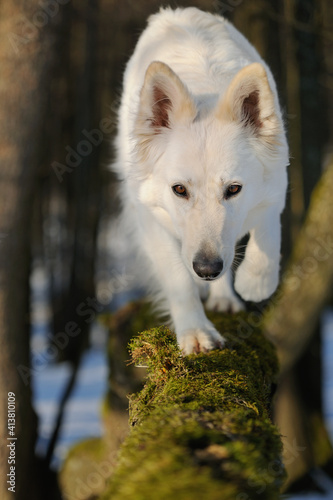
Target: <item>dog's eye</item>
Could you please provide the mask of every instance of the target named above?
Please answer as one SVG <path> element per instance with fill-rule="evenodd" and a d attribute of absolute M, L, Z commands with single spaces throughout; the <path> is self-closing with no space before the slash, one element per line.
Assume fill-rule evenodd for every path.
<path fill-rule="evenodd" d="M 188 197 L 188 194 L 186 189 L 183 185 L 179 184 L 172 186 L 172 188 L 173 192 L 178 196 L 184 197 Z"/>
<path fill-rule="evenodd" d="M 226 198 L 229 198 L 236 195 L 241 191 L 242 187 L 241 185 L 235 184 L 231 184 L 233 185 L 229 185 L 226 191 Z"/>

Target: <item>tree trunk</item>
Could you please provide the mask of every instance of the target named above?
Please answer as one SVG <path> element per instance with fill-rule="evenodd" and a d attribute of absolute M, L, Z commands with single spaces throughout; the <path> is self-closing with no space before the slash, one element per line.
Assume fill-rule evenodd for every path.
<path fill-rule="evenodd" d="M 215 316 L 215 323 L 224 333 L 228 341 L 227 348 L 209 353 L 182 357 L 173 334 L 165 327 L 155 328 L 141 334 L 131 342 L 132 358 L 134 363 L 147 366 L 148 378 L 143 390 L 130 398 L 130 421 L 133 428 L 122 448 L 117 466 L 107 491 L 100 497 L 104 500 L 141 500 L 150 498 L 153 490 L 155 500 L 177 499 L 244 500 L 255 498 L 260 499 L 279 499 L 279 490 L 284 478 L 284 469 L 280 459 L 281 443 L 279 434 L 270 420 L 270 395 L 277 376 L 278 367 L 275 352 L 271 343 L 264 339 L 259 329 L 249 326 L 247 314 L 240 314 L 235 317 Z"/>
<path fill-rule="evenodd" d="M 306 219 L 298 237 L 288 266 L 283 276 L 279 291 L 271 301 L 263 321 L 263 328 L 276 345 L 281 369 L 281 380 L 276 400 L 276 421 L 284 438 L 284 457 L 287 467 L 289 482 L 295 480 L 311 468 L 321 466 L 331 457 L 332 451 L 321 413 L 320 402 L 313 404 L 316 400 L 314 394 L 320 392 L 320 384 L 315 380 L 319 370 L 313 370 L 313 362 L 307 361 L 300 384 L 297 383 L 298 375 L 294 367 L 306 350 L 319 322 L 320 316 L 324 307 L 329 301 L 332 295 L 333 271 L 333 230 L 332 221 L 333 201 L 332 197 L 333 181 L 333 162 L 331 162 L 313 192 Z M 305 384 L 307 397 L 299 398 L 300 387 Z"/>
<path fill-rule="evenodd" d="M 271 303 L 271 307 L 265 319 L 265 330 L 277 346 L 281 365 L 281 371 L 285 371 L 293 365 L 305 348 L 317 323 L 324 305 L 328 303 L 332 293 L 333 273 L 333 227 L 332 223 L 333 203 L 332 193 L 333 187 L 333 162 L 331 162 L 314 191 L 306 220 L 297 240 L 289 265 L 282 279 L 282 283 L 278 293 Z"/>
<path fill-rule="evenodd" d="M 1 70 L 0 95 L 1 108 L 0 117 L 0 156 L 1 172 L 0 195 L 0 234 L 1 238 L 0 269 L 0 427 L 1 440 L 0 461 L 0 496 L 2 500 L 12 499 L 23 500 L 28 497 L 38 500 L 37 475 L 34 466 L 34 449 L 37 424 L 31 401 L 30 377 L 23 376 L 29 374 L 29 320 L 30 220 L 39 157 L 41 121 L 47 93 L 45 76 L 52 60 L 49 38 L 48 14 L 40 8 L 38 1 L 13 0 L 12 2 L 0 2 L 0 66 Z M 8 422 L 8 397 L 11 403 Z"/>

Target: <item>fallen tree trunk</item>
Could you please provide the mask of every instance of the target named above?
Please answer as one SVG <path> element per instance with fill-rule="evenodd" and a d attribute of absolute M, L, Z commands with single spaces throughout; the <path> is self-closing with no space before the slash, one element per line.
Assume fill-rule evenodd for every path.
<path fill-rule="evenodd" d="M 332 296 L 333 270 L 333 226 L 332 222 L 333 200 L 332 194 L 333 186 L 333 161 L 331 160 L 314 190 L 306 219 L 298 237 L 287 269 L 282 278 L 282 282 L 278 292 L 272 299 L 263 321 L 263 327 L 277 347 L 282 374 L 291 368 L 304 351 L 314 331 L 324 307 Z"/>
<path fill-rule="evenodd" d="M 136 364 L 147 366 L 147 381 L 142 391 L 130 397 L 130 421 L 133 429 L 121 448 L 118 463 L 107 490 L 100 498 L 104 500 L 144 500 L 148 498 L 182 500 L 228 500 L 277 499 L 285 474 L 280 457 L 282 449 L 279 433 L 270 420 L 270 395 L 277 376 L 278 366 L 276 355 L 272 344 L 264 338 L 260 330 L 253 327 L 248 328 L 247 315 L 243 313 L 232 317 L 220 316 L 215 325 L 222 327 L 228 341 L 227 348 L 209 353 L 182 357 L 173 334 L 165 327 L 154 328 L 141 334 L 131 342 L 132 361 Z"/>
<path fill-rule="evenodd" d="M 333 227 L 332 223 L 333 201 L 332 193 L 333 185 L 333 162 L 331 158 L 322 176 L 313 191 L 309 208 L 303 226 L 298 235 L 287 268 L 283 274 L 278 292 L 272 297 L 261 320 L 258 316 L 252 318 L 257 324 L 260 319 L 263 330 L 276 346 L 280 367 L 280 380 L 276 401 L 275 420 L 281 430 L 284 446 L 284 460 L 288 474 L 288 486 L 310 470 L 323 465 L 332 459 L 332 448 L 323 417 L 320 396 L 321 383 L 320 378 L 319 332 L 318 327 L 323 310 L 332 297 L 333 272 Z"/>

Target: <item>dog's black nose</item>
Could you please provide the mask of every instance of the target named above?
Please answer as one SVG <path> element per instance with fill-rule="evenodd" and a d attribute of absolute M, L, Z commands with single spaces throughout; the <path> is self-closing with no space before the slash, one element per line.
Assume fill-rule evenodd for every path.
<path fill-rule="evenodd" d="M 193 268 L 195 272 L 199 277 L 209 281 L 214 279 L 219 276 L 223 268 L 223 261 L 219 258 L 214 259 L 214 260 L 198 255 L 193 262 Z"/>

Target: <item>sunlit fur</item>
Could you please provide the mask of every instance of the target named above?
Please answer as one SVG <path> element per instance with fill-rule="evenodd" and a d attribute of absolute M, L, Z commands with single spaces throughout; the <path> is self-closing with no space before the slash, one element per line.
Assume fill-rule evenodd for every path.
<path fill-rule="evenodd" d="M 223 339 L 206 317 L 200 297 L 208 293 L 206 306 L 217 310 L 240 310 L 242 303 L 233 290 L 231 272 L 237 241 L 249 231 L 250 237 L 243 260 L 235 275 L 235 289 L 244 300 L 260 301 L 270 296 L 278 285 L 280 250 L 280 214 L 284 207 L 287 182 L 288 149 L 275 84 L 270 70 L 247 40 L 226 19 L 191 8 L 174 10 L 164 9 L 150 18 L 125 71 L 123 92 L 119 113 L 119 127 L 116 142 L 117 156 L 114 168 L 122 182 L 123 226 L 127 228 L 128 244 L 135 249 L 140 259 L 136 266 L 144 282 L 155 298 L 170 315 L 181 347 L 185 353 L 204 351 L 223 345 Z M 204 258 L 208 263 L 223 259 L 223 271 L 212 282 L 201 279 L 194 270 L 193 261 Z M 228 198 L 225 192 L 231 183 L 243 186 L 238 195 Z M 177 196 L 171 187 L 177 184 L 184 185 L 188 194 L 186 198 Z"/>

